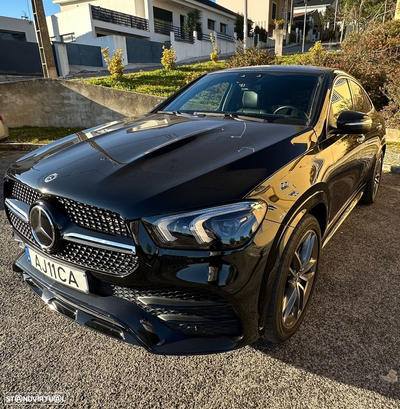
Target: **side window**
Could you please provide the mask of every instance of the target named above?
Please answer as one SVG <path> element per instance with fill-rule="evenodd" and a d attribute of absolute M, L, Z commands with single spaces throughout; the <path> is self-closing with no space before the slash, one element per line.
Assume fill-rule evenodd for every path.
<path fill-rule="evenodd" d="M 225 83 L 221 83 L 215 84 L 205 89 L 199 93 L 195 95 L 184 104 L 181 108 L 182 110 L 195 111 L 218 111 L 221 104 L 222 100 L 229 85 L 226 81 Z"/>
<path fill-rule="evenodd" d="M 334 85 L 331 98 L 331 104 L 329 116 L 329 124 L 334 127 L 336 126 L 337 119 L 341 112 L 348 110 L 352 110 L 353 106 L 349 87 L 347 79 L 343 78 L 339 78 Z"/>
<path fill-rule="evenodd" d="M 370 112 L 372 108 L 371 103 L 368 97 L 365 92 L 359 85 L 352 81 L 350 81 L 350 83 L 353 99 L 354 110 L 359 112 L 366 113 Z"/>

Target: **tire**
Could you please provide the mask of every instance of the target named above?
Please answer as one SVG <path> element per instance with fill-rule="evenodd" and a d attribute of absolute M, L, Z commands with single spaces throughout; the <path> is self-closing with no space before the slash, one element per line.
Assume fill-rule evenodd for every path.
<path fill-rule="evenodd" d="M 287 340 L 296 332 L 302 321 L 314 288 L 315 281 L 317 274 L 320 254 L 321 250 L 321 232 L 319 224 L 316 218 L 311 215 L 306 214 L 297 226 L 287 244 L 280 261 L 277 272 L 277 276 L 272 290 L 272 294 L 265 325 L 265 331 L 262 338 L 274 343 L 279 343 Z M 304 265 L 309 266 L 304 269 Z"/>
<path fill-rule="evenodd" d="M 382 152 L 379 157 L 376 161 L 372 172 L 367 182 L 365 191 L 360 202 L 366 205 L 370 205 L 374 203 L 376 199 L 378 193 L 381 180 L 383 161 L 384 156 Z"/>

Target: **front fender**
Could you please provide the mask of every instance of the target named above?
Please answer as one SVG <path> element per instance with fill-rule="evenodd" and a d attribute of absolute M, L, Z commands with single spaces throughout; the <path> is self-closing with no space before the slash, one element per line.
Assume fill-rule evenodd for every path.
<path fill-rule="evenodd" d="M 278 266 L 284 251 L 296 227 L 306 213 L 313 214 L 320 223 L 322 236 L 328 223 L 327 217 L 328 213 L 329 193 L 327 187 L 322 183 L 313 187 L 300 197 L 285 216 L 281 224 L 268 256 L 266 267 L 266 273 L 264 276 L 260 291 L 259 300 L 259 328 L 262 329 L 264 325 L 270 303 L 273 286 L 275 282 Z"/>

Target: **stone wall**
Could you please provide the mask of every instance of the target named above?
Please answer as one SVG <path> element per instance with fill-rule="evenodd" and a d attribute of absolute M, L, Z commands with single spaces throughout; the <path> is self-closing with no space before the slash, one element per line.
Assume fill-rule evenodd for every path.
<path fill-rule="evenodd" d="M 165 98 L 85 84 L 75 81 L 43 79 L 35 79 L 36 80 L 4 83 L 0 84 L 0 113 L 9 127 L 34 126 L 46 127 L 50 126 L 61 127 L 89 127 L 120 119 L 127 116 L 132 117 L 143 115 Z"/>

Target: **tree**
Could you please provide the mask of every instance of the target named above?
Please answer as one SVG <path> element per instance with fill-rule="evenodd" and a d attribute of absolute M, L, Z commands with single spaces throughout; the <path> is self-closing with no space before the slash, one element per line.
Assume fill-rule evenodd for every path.
<path fill-rule="evenodd" d="M 329 29 L 330 31 L 334 31 L 335 13 L 335 9 L 332 7 L 327 7 L 325 13 L 320 13 L 320 17 L 322 25 L 324 29 Z"/>
<path fill-rule="evenodd" d="M 237 34 L 237 38 L 240 40 L 243 40 L 244 28 L 244 15 L 242 14 L 237 14 L 236 21 L 235 20 L 234 30 Z M 253 21 L 249 19 L 248 20 L 248 36 L 251 37 L 252 28 L 253 26 Z"/>
<path fill-rule="evenodd" d="M 202 32 L 201 12 L 197 9 L 195 9 L 187 13 L 187 17 L 186 22 L 184 28 L 184 30 L 191 34 L 195 31 L 200 35 L 201 35 L 203 31 Z"/>
<path fill-rule="evenodd" d="M 395 4 L 396 0 L 341 0 L 341 19 L 348 23 L 352 23 L 356 25 L 358 29 L 364 29 L 371 22 L 378 22 L 387 21 L 393 18 L 395 10 Z"/>
<path fill-rule="evenodd" d="M 259 40 L 262 42 L 267 42 L 268 37 L 268 33 L 264 28 L 257 26 L 256 26 L 254 30 L 255 33 L 259 35 Z"/>

